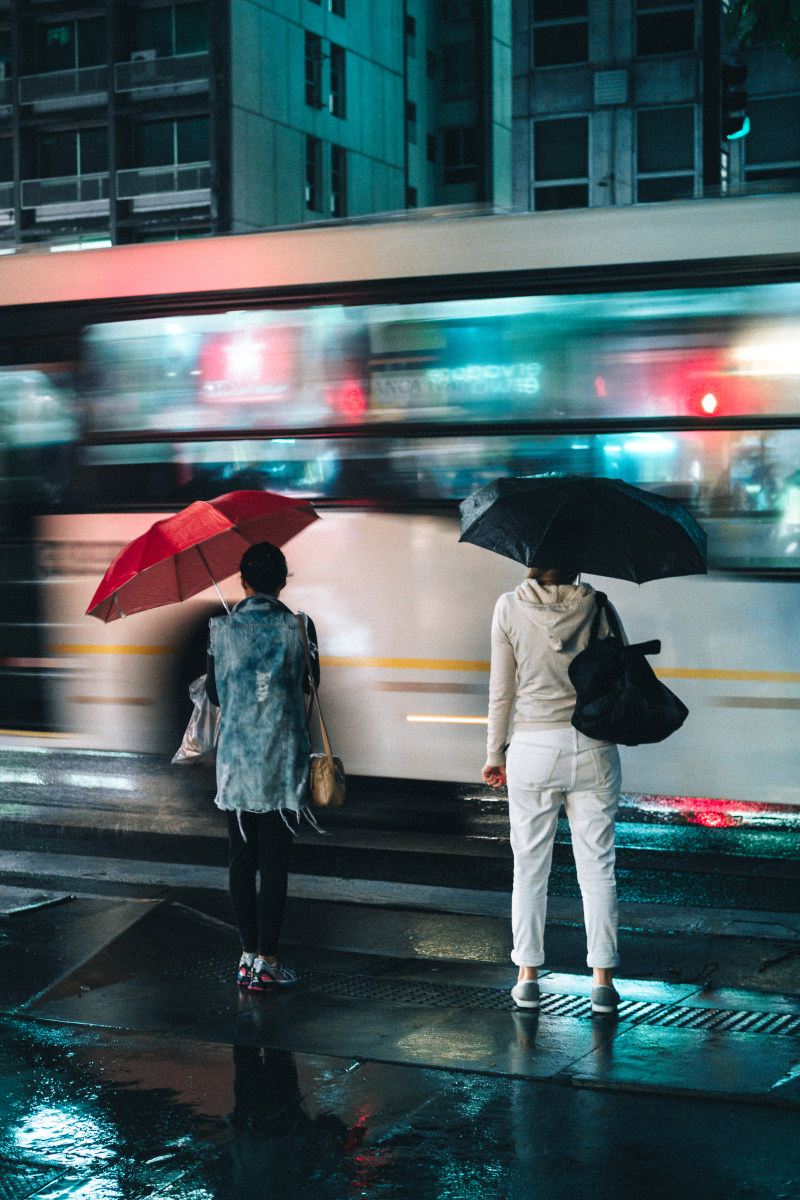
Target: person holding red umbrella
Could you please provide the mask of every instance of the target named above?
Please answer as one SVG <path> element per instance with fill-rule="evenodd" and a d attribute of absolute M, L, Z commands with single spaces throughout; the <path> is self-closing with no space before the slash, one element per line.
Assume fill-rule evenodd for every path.
<path fill-rule="evenodd" d="M 296 983 L 296 973 L 279 963 L 276 956 L 287 890 L 289 859 L 293 832 L 289 821 L 307 811 L 310 745 L 306 722 L 304 691 L 308 689 L 306 656 L 301 629 L 295 614 L 278 598 L 287 581 L 287 563 L 282 551 L 267 541 L 250 546 L 241 557 L 240 574 L 245 597 L 228 614 L 211 619 L 206 687 L 209 699 L 220 707 L 220 727 L 217 751 L 217 806 L 227 812 L 230 851 L 229 868 L 230 894 L 243 949 L 236 976 L 239 985 L 257 991 Z M 300 614 L 306 629 L 315 683 L 320 679 L 314 624 L 305 614 Z"/>
<path fill-rule="evenodd" d="M 319 517 L 310 502 L 259 490 L 240 490 L 192 504 L 174 515 L 158 520 L 119 552 L 104 574 L 86 613 L 106 623 L 168 604 L 182 602 L 214 585 L 227 614 L 211 620 L 206 688 L 209 699 L 221 707 L 217 765 L 217 805 L 229 814 L 231 896 L 244 950 L 237 974 L 238 984 L 257 990 L 296 982 L 296 974 L 277 963 L 275 955 L 285 901 L 292 833 L 288 816 L 308 812 L 310 747 L 303 698 L 308 672 L 304 641 L 297 617 L 278 598 L 287 580 L 287 563 L 280 547 Z M 246 597 L 230 611 L 218 585 L 238 569 Z M 302 614 L 315 682 L 320 678 L 315 629 L 309 618 Z"/>

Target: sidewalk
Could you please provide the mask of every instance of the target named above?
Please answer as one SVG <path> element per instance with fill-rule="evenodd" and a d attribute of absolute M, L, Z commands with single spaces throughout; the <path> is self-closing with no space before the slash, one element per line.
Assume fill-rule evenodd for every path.
<path fill-rule="evenodd" d="M 538 1013 L 517 1012 L 508 994 L 515 971 L 504 964 L 451 958 L 447 947 L 412 957 L 293 945 L 284 952 L 302 976 L 297 989 L 261 996 L 237 990 L 232 979 L 238 950 L 235 932 L 228 924 L 177 901 L 78 897 L 69 899 L 2 889 L 1 949 L 7 966 L 0 984 L 0 1008 L 8 1018 L 88 1029 L 98 1028 L 335 1057 L 347 1062 L 374 1062 L 546 1082 L 570 1087 L 735 1101 L 780 1108 L 800 1108 L 800 996 L 656 980 L 620 979 L 621 1002 L 618 1020 L 590 1016 L 587 976 L 549 971 L 542 977 L 543 1001 Z M 797 942 L 787 951 L 787 961 L 797 970 Z"/>

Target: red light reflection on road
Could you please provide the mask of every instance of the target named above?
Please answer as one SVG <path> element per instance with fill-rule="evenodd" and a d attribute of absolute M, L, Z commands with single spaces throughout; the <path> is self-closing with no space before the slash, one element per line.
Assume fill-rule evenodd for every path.
<path fill-rule="evenodd" d="M 776 822 L 794 824 L 800 820 L 800 814 L 791 806 L 763 802 L 730 800 L 725 798 L 627 794 L 622 802 L 666 823 L 683 823 L 709 827 L 728 828 L 736 826 L 765 825 Z"/>

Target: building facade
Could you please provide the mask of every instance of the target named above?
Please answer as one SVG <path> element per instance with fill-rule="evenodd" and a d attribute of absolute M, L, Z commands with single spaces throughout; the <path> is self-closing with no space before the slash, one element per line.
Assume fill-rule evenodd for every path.
<path fill-rule="evenodd" d="M 131 242 L 247 230 L 436 205 L 511 202 L 511 0 L 382 0 L 379 13 L 371 0 L 89 0 L 0 0 L 0 244 L 42 243 L 74 245 Z"/>
<path fill-rule="evenodd" d="M 779 49 L 738 51 L 722 39 L 723 0 L 513 0 L 513 191 L 515 207 L 534 210 L 624 204 L 800 187 L 800 63 L 789 63 Z M 720 129 L 725 109 L 745 89 L 750 131 L 744 136 L 728 141 Z M 738 92 L 726 95 L 726 72 L 739 67 Z"/>

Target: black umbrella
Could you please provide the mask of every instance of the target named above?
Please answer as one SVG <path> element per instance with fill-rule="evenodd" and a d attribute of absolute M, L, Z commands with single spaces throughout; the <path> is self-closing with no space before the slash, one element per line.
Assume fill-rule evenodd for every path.
<path fill-rule="evenodd" d="M 706 571 L 706 533 L 680 503 L 614 479 L 549 474 L 517 478 L 500 478 L 478 490 L 461 503 L 461 539 L 530 566 L 558 567 L 638 582 Z"/>

